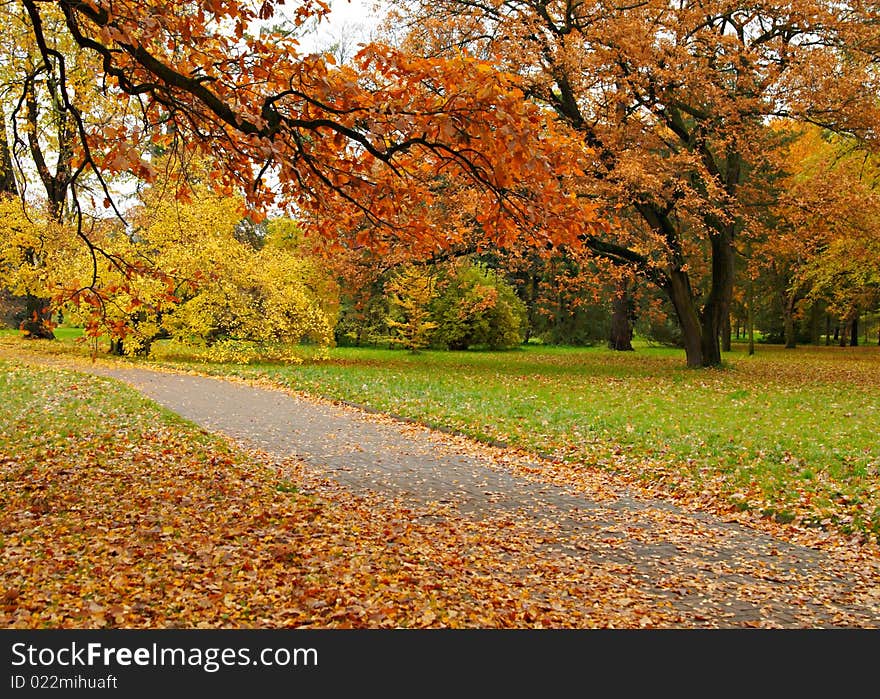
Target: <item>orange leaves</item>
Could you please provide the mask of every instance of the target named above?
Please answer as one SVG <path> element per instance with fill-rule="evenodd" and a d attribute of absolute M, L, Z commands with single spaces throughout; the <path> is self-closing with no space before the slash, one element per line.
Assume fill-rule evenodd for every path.
<path fill-rule="evenodd" d="M 324 234 L 347 233 L 365 225 L 385 227 L 402 241 L 442 243 L 445 232 L 437 220 L 423 213 L 436 199 L 432 191 L 439 178 L 453 179 L 474 189 L 486 238 L 512 244 L 523 231 L 559 231 L 566 241 L 591 228 L 596 217 L 567 204 L 569 178 L 577 177 L 580 146 L 553 128 L 541 111 L 524 100 L 518 77 L 463 54 L 451 59 L 425 59 L 372 43 L 356 55 L 356 67 L 338 66 L 326 56 L 298 56 L 290 42 L 269 33 L 248 41 L 246 51 L 240 39 L 226 36 L 211 18 L 268 19 L 275 13 L 273 1 L 255 7 L 216 0 L 200 4 L 193 13 L 173 12 L 165 0 L 116 2 L 108 18 L 70 2 L 66 7 L 79 22 L 79 30 L 110 49 L 107 58 L 120 89 L 152 97 L 156 121 L 141 134 L 113 128 L 92 136 L 95 151 L 103 154 L 97 165 L 111 172 L 130 172 L 149 181 L 156 176 L 151 164 L 140 159 L 148 138 L 172 125 L 176 145 L 184 161 L 192 152 L 211 150 L 226 171 L 217 188 L 235 187 L 248 192 L 250 203 L 261 209 L 278 202 L 293 211 L 311 211 L 319 217 L 313 224 Z M 253 187 L 254 164 L 278 175 L 277 188 Z M 306 0 L 296 8 L 297 22 L 328 11 L 325 3 Z M 131 36 L 129 22 L 148 17 L 150 21 L 138 22 L 142 35 Z"/>

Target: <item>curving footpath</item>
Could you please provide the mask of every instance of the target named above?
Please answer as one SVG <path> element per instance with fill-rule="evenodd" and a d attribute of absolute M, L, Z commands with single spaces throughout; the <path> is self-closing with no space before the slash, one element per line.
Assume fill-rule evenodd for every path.
<path fill-rule="evenodd" d="M 639 499 L 620 489 L 591 496 L 522 475 L 539 472 L 540 462 L 414 425 L 349 407 L 229 380 L 132 368 L 111 368 L 94 365 L 84 370 L 124 381 L 162 405 L 206 429 L 224 434 L 244 445 L 282 457 L 298 457 L 357 493 L 378 492 L 420 504 L 443 503 L 456 506 L 464 516 L 478 518 L 509 514 L 533 519 L 536 533 L 546 540 L 546 555 L 587 557 L 594 562 L 615 562 L 682 615 L 683 626 L 861 627 L 880 628 L 880 567 L 876 560 L 856 570 L 834 554 L 794 544 L 709 515 L 688 513 L 661 501 Z"/>
<path fill-rule="evenodd" d="M 437 505 L 456 508 L 464 516 L 477 519 L 506 516 L 529 522 L 546 556 L 566 557 L 613 566 L 666 608 L 676 610 L 682 627 L 880 628 L 880 561 L 841 549 L 820 550 L 804 546 L 707 514 L 687 512 L 662 501 L 636 497 L 616 484 L 606 473 L 578 490 L 553 484 L 542 474 L 542 461 L 352 407 L 231 380 L 101 364 L 77 364 L 71 368 L 125 382 L 172 411 L 206 429 L 226 435 L 246 448 L 256 448 L 282 458 L 297 458 L 355 492 L 398 497 L 414 505 Z"/>

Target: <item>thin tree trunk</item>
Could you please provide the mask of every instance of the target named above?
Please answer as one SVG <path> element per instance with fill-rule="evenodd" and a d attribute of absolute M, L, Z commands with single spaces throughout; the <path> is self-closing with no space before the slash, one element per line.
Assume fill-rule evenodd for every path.
<path fill-rule="evenodd" d="M 731 339 L 732 334 L 730 312 L 728 311 L 724 316 L 722 320 L 721 348 L 722 352 L 731 352 Z"/>
<path fill-rule="evenodd" d="M 793 315 L 785 306 L 783 312 L 784 336 L 786 350 L 796 348 L 796 339 Z"/>
<path fill-rule="evenodd" d="M 751 356 L 755 354 L 754 330 L 753 299 L 752 280 L 749 276 L 747 284 L 747 321 L 748 347 L 748 355 Z"/>
<path fill-rule="evenodd" d="M 859 316 L 857 312 L 853 318 L 851 322 L 851 328 L 850 341 L 849 343 L 851 347 L 857 347 L 859 343 L 858 333 L 859 331 Z"/>
<path fill-rule="evenodd" d="M 795 294 L 785 290 L 780 293 L 781 306 L 783 318 L 784 340 L 786 350 L 796 348 L 796 334 L 794 314 L 796 302 Z"/>
<path fill-rule="evenodd" d="M 816 346 L 820 344 L 821 332 L 821 327 L 820 327 L 822 311 L 820 304 L 815 303 L 811 306 L 810 313 L 810 340 L 812 345 Z"/>

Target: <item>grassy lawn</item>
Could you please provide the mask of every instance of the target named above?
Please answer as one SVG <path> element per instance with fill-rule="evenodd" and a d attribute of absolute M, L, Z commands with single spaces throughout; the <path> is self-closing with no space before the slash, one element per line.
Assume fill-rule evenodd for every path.
<path fill-rule="evenodd" d="M 749 358 L 741 347 L 726 356 L 727 366 L 718 370 L 688 370 L 681 351 L 643 346 L 636 353 L 615 353 L 602 348 L 558 348 L 530 346 L 512 352 L 408 352 L 376 349 L 334 348 L 327 361 L 308 361 L 300 365 L 258 364 L 250 366 L 198 364 L 199 371 L 265 377 L 291 388 L 334 399 L 349 401 L 489 440 L 498 441 L 551 456 L 573 471 L 586 465 L 615 470 L 680 499 L 696 499 L 789 522 L 877 536 L 880 530 L 880 349 L 823 347 L 789 350 L 763 345 Z M 179 356 L 164 363 L 187 364 Z"/>
<path fill-rule="evenodd" d="M 643 481 L 652 481 L 683 497 L 711 494 L 739 509 L 752 509 L 783 522 L 794 520 L 810 525 L 835 525 L 845 531 L 880 532 L 880 355 L 877 349 L 800 349 L 793 352 L 763 346 L 755 357 L 732 352 L 725 370 L 687 370 L 681 352 L 665 349 L 642 349 L 636 353 L 614 353 L 604 349 L 530 347 L 515 352 L 426 352 L 415 355 L 399 351 L 343 348 L 332 350 L 330 361 L 291 366 L 212 367 L 212 371 L 263 375 L 292 388 L 327 397 L 349 401 L 469 434 L 480 439 L 498 441 L 550 455 L 572 464 L 585 463 L 618 470 Z"/>
<path fill-rule="evenodd" d="M 399 627 L 645 626 L 648 612 L 656 626 L 689 623 L 670 607 L 660 607 L 635 576 L 626 577 L 616 565 L 547 558 L 531 528 L 508 517 L 471 522 L 441 508 L 422 512 L 377 498 L 359 498 L 310 474 L 301 464 L 233 450 L 222 440 L 203 432 L 118 383 L 66 370 L 0 360 L 0 627 L 4 628 Z"/>

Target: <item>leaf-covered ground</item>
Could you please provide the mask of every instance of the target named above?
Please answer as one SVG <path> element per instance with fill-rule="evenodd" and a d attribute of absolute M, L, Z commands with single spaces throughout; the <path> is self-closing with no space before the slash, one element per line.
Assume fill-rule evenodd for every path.
<path fill-rule="evenodd" d="M 552 522 L 536 529 L 534 517 L 500 515 L 473 521 L 442 505 L 414 506 L 380 497 L 357 497 L 322 479 L 298 461 L 274 461 L 264 454 L 239 452 L 114 383 L 57 368 L 39 368 L 14 362 L 0 364 L 0 494 L 3 565 L 0 575 L 0 624 L 11 627 L 388 626 L 551 627 L 676 627 L 741 625 L 870 626 L 880 604 L 876 551 L 825 540 L 821 570 L 777 570 L 745 549 L 733 560 L 706 558 L 697 570 L 687 552 L 696 552 L 698 562 L 714 545 L 699 521 L 662 510 L 646 511 L 643 523 L 624 518 L 606 530 L 609 537 L 577 544 L 588 555 L 561 552 Z M 670 550 L 669 561 L 646 561 L 646 566 L 614 560 L 619 536 L 646 545 L 657 532 Z M 609 474 L 581 473 L 580 486 L 604 498 Z M 723 600 L 742 599 L 761 613 L 740 624 Z M 675 599 L 696 596 L 706 602 L 683 613 Z"/>
<path fill-rule="evenodd" d="M 877 541 L 880 528 L 880 347 L 785 349 L 762 346 L 752 358 L 741 350 L 725 355 L 729 365 L 720 370 L 688 370 L 679 351 L 645 347 L 634 353 L 613 352 L 600 348 L 529 348 L 510 352 L 425 352 L 415 355 L 399 351 L 335 348 L 329 361 L 290 366 L 272 365 L 241 367 L 205 364 L 188 366 L 211 373 L 259 376 L 309 394 L 345 400 L 487 440 L 505 443 L 556 458 L 555 477 L 575 479 L 584 466 L 608 469 L 652 489 L 656 495 L 718 511 L 742 510 L 753 516 Z"/>
<path fill-rule="evenodd" d="M 544 542 L 515 520 L 470 522 L 449 512 L 414 510 L 377 499 L 356 498 L 310 474 L 297 462 L 276 463 L 259 454 L 241 454 L 114 383 L 62 370 L 1 363 L 0 368 L 0 504 L 3 565 L 0 574 L 0 625 L 7 627 L 93 627 L 474 626 L 633 626 L 663 624 L 664 612 L 615 570 L 564 558 L 554 561 L 533 554 Z"/>

